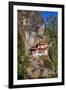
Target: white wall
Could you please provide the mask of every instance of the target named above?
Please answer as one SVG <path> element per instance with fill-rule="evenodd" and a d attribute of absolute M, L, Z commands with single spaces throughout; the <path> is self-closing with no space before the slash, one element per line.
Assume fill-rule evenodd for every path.
<path fill-rule="evenodd" d="M 8 82 L 8 1 L 10 0 L 0 0 L 0 90 L 8 90 L 7 84 Z M 32 2 L 47 3 L 54 3 L 57 4 L 55 3 L 60 4 L 65 4 L 66 7 L 66 5 L 65 0 L 13 0 L 16 1 L 22 1 L 29 2 L 27 1 Z M 22 90 L 35 90 L 33 89 L 37 90 L 35 89 L 41 90 L 39 89 L 45 90 L 43 89 L 50 90 L 48 89 L 53 90 L 54 90 L 58 89 L 59 90 L 59 89 L 62 90 L 62 89 L 65 90 L 66 86 L 66 85 L 62 86 L 54 86 L 50 87 L 52 86 L 48 87 L 41 87 L 31 88 L 25 89 L 25 88 Z"/>

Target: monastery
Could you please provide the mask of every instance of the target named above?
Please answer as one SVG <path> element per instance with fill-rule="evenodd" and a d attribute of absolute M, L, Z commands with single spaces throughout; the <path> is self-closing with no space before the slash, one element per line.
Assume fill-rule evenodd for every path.
<path fill-rule="evenodd" d="M 43 55 L 48 57 L 48 44 L 46 43 L 40 43 L 36 46 L 34 46 L 30 49 L 31 51 L 32 56 L 37 57 L 38 56 L 42 56 Z"/>

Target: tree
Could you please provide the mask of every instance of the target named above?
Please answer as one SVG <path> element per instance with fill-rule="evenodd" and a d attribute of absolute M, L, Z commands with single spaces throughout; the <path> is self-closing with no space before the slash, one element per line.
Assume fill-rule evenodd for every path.
<path fill-rule="evenodd" d="M 28 67 L 29 63 L 28 59 L 30 58 L 25 54 L 25 46 L 23 36 L 24 35 L 20 34 L 19 30 L 18 32 L 18 47 L 17 45 L 18 49 L 17 51 L 18 53 L 18 59 L 17 57 L 18 61 L 18 65 L 17 63 L 18 67 L 18 79 L 23 79 L 27 78 L 27 73 L 26 68 Z"/>
<path fill-rule="evenodd" d="M 58 42 L 57 38 L 58 38 L 57 31 L 58 29 L 57 28 L 57 24 L 58 20 L 57 22 L 57 16 L 50 16 L 48 19 L 48 24 L 46 28 L 46 31 L 44 32 L 47 37 L 47 40 L 48 44 L 52 43 L 52 45 L 49 49 L 48 52 L 49 50 L 49 55 L 51 62 L 52 68 L 56 75 L 57 76 L 58 62 L 58 55 L 57 57 L 58 53 L 58 49 L 57 45 L 58 47 Z"/>

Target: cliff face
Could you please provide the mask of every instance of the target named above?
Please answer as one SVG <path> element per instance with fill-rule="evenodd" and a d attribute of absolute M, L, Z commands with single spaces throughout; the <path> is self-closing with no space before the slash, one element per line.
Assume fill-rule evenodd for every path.
<path fill-rule="evenodd" d="M 42 18 L 42 15 L 41 17 L 40 12 L 35 11 L 31 11 L 19 10 L 17 12 L 17 19 L 18 23 L 17 21 L 18 29 L 17 28 L 18 36 L 18 52 L 17 50 L 18 54 L 18 77 L 19 79 L 22 78 L 20 79 L 25 78 L 23 79 L 30 78 L 41 78 L 45 77 L 43 78 L 47 77 L 45 78 L 51 77 L 49 78 L 56 77 L 58 76 L 57 71 L 58 70 L 57 67 L 58 69 L 57 64 L 58 59 L 57 57 L 58 53 L 57 55 L 57 34 L 56 29 L 55 27 L 54 29 L 54 24 L 56 28 L 57 26 L 56 24 L 57 20 L 56 21 L 57 16 L 54 20 L 54 16 L 51 21 L 49 18 L 48 25 L 46 27 L 46 32 L 45 29 L 45 25 L 44 18 Z M 40 56 L 40 55 L 42 52 L 42 51 L 39 50 L 39 53 L 36 58 L 33 54 L 32 56 L 32 52 L 30 55 L 30 50 L 35 47 L 34 46 L 37 48 L 38 45 L 42 44 L 43 43 L 45 44 L 43 45 L 48 44 L 48 48 L 50 49 L 47 49 L 48 53 L 48 55 L 46 53 L 44 56 L 44 51 L 43 51 L 43 55 Z M 36 54 L 34 51 L 33 53 L 36 55 Z M 47 56 L 45 56 L 46 54 Z M 52 21 L 54 22 L 51 22 Z M 43 46 L 42 47 L 43 49 Z"/>
<path fill-rule="evenodd" d="M 43 36 L 45 28 L 45 26 L 44 21 L 39 12 L 35 11 L 24 11 L 20 10 L 22 11 L 18 10 L 17 14 L 18 16 L 17 15 L 18 23 L 18 31 L 23 35 L 24 43 L 25 43 L 26 55 L 28 53 L 30 48 L 33 46 L 34 46 L 39 42 L 40 38 L 41 35 L 43 38 L 44 34 Z"/>

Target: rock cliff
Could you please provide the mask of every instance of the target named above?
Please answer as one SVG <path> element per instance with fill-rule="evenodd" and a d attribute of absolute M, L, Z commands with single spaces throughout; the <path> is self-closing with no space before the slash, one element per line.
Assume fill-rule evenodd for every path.
<path fill-rule="evenodd" d="M 17 19 L 18 23 L 18 30 L 23 36 L 25 45 L 26 53 L 27 54 L 28 53 L 30 48 L 38 43 L 40 39 L 40 37 L 44 37 L 44 35 L 45 25 L 44 20 L 40 14 L 40 12 L 36 11 L 27 11 L 23 10 L 25 11 L 19 10 L 18 11 L 18 16 L 17 17 L 18 21 Z"/>

